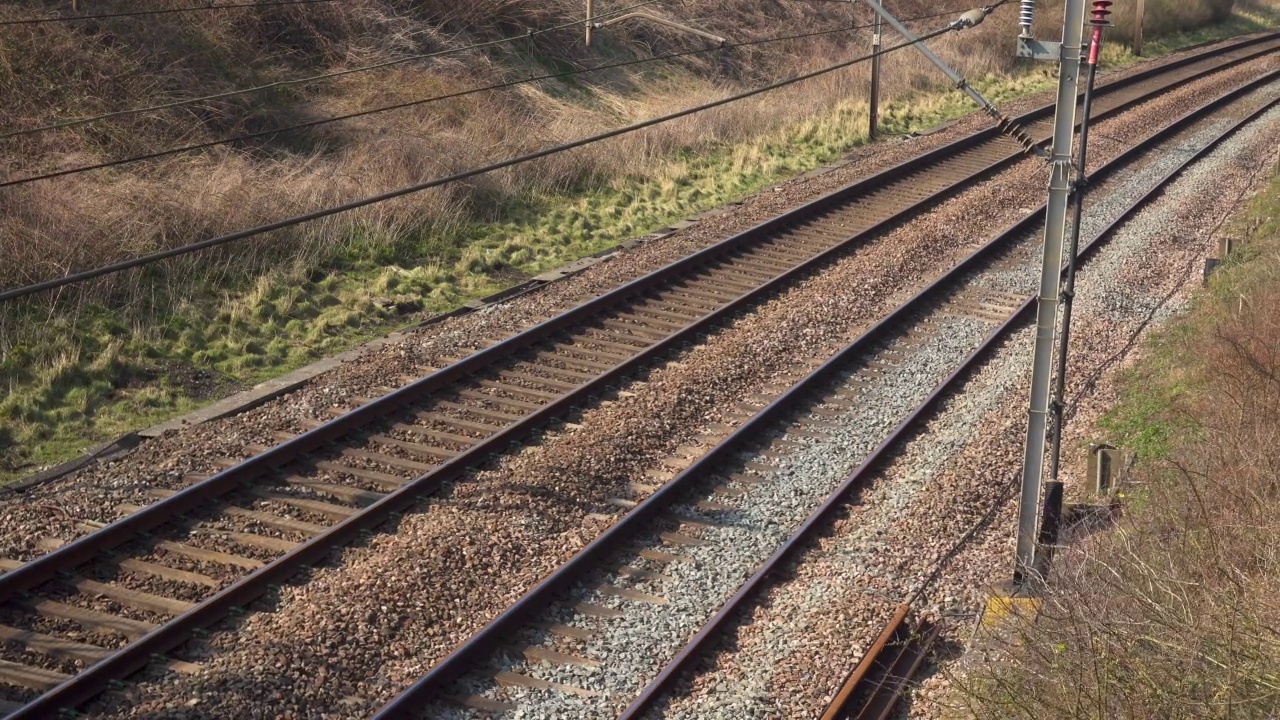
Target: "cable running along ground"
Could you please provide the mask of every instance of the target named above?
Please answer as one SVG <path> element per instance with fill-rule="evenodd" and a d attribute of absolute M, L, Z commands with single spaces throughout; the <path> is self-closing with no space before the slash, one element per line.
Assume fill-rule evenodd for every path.
<path fill-rule="evenodd" d="M 274 136 L 283 133 L 312 128 L 336 122 L 458 98 L 489 91 L 508 88 L 530 83 L 561 79 L 601 71 L 661 61 L 710 52 L 827 35 L 868 28 L 872 25 L 854 25 L 825 30 L 673 52 L 657 56 L 618 62 L 482 86 L 447 94 L 414 100 L 232 137 L 172 148 L 155 152 L 13 179 L 0 181 L 0 189 L 85 172 L 114 167 L 239 142 Z M 904 22 L 934 18 L 955 13 L 940 13 L 916 18 L 906 18 Z"/>
<path fill-rule="evenodd" d="M 224 4 L 220 5 L 214 4 L 177 8 L 162 9 L 91 15 L 56 16 L 40 18 L 29 18 L 0 21 L 0 26 L 29 25 L 51 23 L 138 17 L 213 10 L 246 9 L 298 5 L 306 5 L 336 2 L 341 0 L 263 0 L 262 2 L 250 3 Z"/>
<path fill-rule="evenodd" d="M 647 0 L 628 7 L 596 15 L 591 18 L 571 21 L 523 34 L 420 55 L 408 56 L 376 64 L 302 78 L 278 81 L 257 86 L 192 98 L 184 99 L 147 107 L 123 110 L 49 124 L 44 126 L 12 131 L 0 134 L 0 140 L 80 126 L 109 119 L 192 105 L 203 102 L 239 96 L 269 89 L 311 84 L 320 81 L 394 66 L 414 61 L 428 59 L 525 40 L 543 34 L 570 27 L 581 27 L 587 20 L 606 18 L 656 3 L 660 0 Z"/>
<path fill-rule="evenodd" d="M 921 43 L 957 29 L 952 23 L 947 26 L 925 34 L 913 41 L 905 41 L 862 56 L 716 100 L 583 138 L 439 178 L 411 185 L 248 229 L 161 251 L 60 278 L 0 292 L 0 302 L 7 301 L 199 251 L 398 198 L 575 149 L 739 101 L 852 66 L 889 53 Z"/>

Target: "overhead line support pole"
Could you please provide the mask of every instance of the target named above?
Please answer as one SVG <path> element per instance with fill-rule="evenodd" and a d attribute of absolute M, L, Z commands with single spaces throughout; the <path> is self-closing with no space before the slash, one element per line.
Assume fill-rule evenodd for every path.
<path fill-rule="evenodd" d="M 592 42 L 592 37 L 594 17 L 594 0 L 586 0 L 585 42 L 585 46 L 590 47 Z"/>
<path fill-rule="evenodd" d="M 877 17 L 882 19 L 904 38 L 913 43 L 916 48 L 954 83 L 956 87 L 966 94 L 986 112 L 998 115 L 996 108 L 961 76 L 927 46 L 909 29 L 883 7 L 879 0 L 866 0 L 867 5 L 876 13 Z M 957 29 L 963 26 L 958 26 L 953 23 L 953 27 Z"/>
<path fill-rule="evenodd" d="M 1145 8 L 1145 0 L 1136 0 L 1134 24 L 1133 52 L 1135 56 L 1143 56 Z"/>
<path fill-rule="evenodd" d="M 873 141 L 877 137 L 878 129 L 881 64 L 881 51 L 883 39 L 883 18 L 877 13 L 875 17 L 873 33 L 873 57 L 871 63 L 871 82 L 869 106 L 869 139 Z M 881 0 L 867 0 L 874 4 L 879 5 Z"/>
<path fill-rule="evenodd" d="M 1038 532 L 1046 439 L 1049 419 L 1056 323 L 1060 297 L 1065 232 L 1072 185 L 1072 151 L 1081 65 L 1085 0 L 1065 0 L 1063 37 L 1060 49 L 1060 70 L 1050 167 L 1049 196 L 1046 210 L 1042 270 L 1039 290 L 1028 422 L 1021 481 L 1014 580 L 1015 586 L 1025 588 L 1038 582 L 1036 559 L 1039 551 Z"/>
<path fill-rule="evenodd" d="M 1028 152 L 1039 153 L 1040 149 L 1026 131 L 1000 112 L 996 107 L 974 88 L 955 70 L 923 43 L 920 38 L 883 7 L 879 0 L 864 0 L 874 13 L 909 42 L 954 83 L 955 87 L 965 93 L 986 113 L 995 120 L 998 128 L 1018 141 Z M 958 31 L 973 27 L 981 23 L 996 6 L 989 6 L 964 12 L 948 26 L 951 31 Z"/>
<path fill-rule="evenodd" d="M 1108 24 L 1105 13 L 1091 20 L 1091 39 L 1088 57 L 1083 66 L 1085 86 L 1081 112 L 1079 139 L 1077 145 L 1076 178 L 1072 200 L 1072 219 L 1070 239 L 1066 257 L 1067 268 L 1062 291 L 1062 317 L 1052 404 L 1055 415 L 1051 439 L 1050 460 L 1050 479 L 1055 482 L 1059 477 L 1062 435 L 1065 422 L 1065 389 L 1077 263 L 1076 256 L 1078 252 L 1083 216 L 1083 204 L 1088 182 L 1087 169 L 1090 118 L 1096 78 L 1103 37 L 1103 29 Z"/>

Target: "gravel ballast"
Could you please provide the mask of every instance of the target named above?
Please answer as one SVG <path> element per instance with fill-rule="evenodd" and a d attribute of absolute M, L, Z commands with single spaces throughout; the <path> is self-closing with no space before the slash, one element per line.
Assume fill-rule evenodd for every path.
<path fill-rule="evenodd" d="M 829 271 L 789 290 L 629 388 L 628 395 L 584 411 L 577 428 L 555 432 L 454 489 L 422 511 L 404 517 L 395 536 L 382 534 L 344 553 L 339 567 L 317 569 L 305 586 L 283 588 L 274 614 L 253 614 L 234 631 L 217 633 L 191 657 L 205 663 L 206 671 L 191 677 L 147 680 L 103 702 L 100 709 L 112 715 L 192 717 L 361 716 L 413 679 L 444 652 L 601 530 L 618 512 L 607 501 L 708 424 L 725 418 L 722 409 L 810 367 L 982 238 L 986 224 L 1008 222 L 1044 188 L 1036 163 L 1024 162 L 935 209 L 917 223 L 893 231 L 833 265 Z M 146 486 L 179 487 L 186 472 L 208 471 L 216 458 L 234 454 L 246 443 L 265 442 L 274 429 L 298 430 L 300 418 L 319 418 L 326 407 L 345 403 L 400 374 L 417 375 L 433 360 L 464 350 L 485 333 L 495 337 L 546 312 L 517 302 L 383 348 L 289 396 L 245 414 L 150 443 L 131 456 L 36 491 L 26 501 L 63 507 L 65 519 L 7 504 L 3 511 L 5 554 L 26 559 L 39 553 L 38 537 L 75 537 L 77 518 L 98 519 L 118 502 L 139 502 Z M 1099 126 L 1122 138 L 1189 108 L 1197 93 L 1213 93 L 1266 66 L 1264 60 L 1193 84 Z M 609 268 L 625 276 L 627 254 L 546 293 L 585 294 L 610 284 Z M 969 207 L 1000 208 L 985 218 L 975 218 Z M 749 225 L 762 218 L 747 214 L 733 221 Z"/>
<path fill-rule="evenodd" d="M 1020 465 L 1032 331 L 1023 330 L 1006 342 L 929 426 L 928 433 L 911 441 L 835 528 L 794 567 L 794 579 L 769 591 L 733 639 L 733 647 L 715 658 L 713 668 L 684 683 L 678 696 L 658 716 L 669 718 L 790 718 L 816 715 L 897 605 L 916 592 L 941 555 L 1003 497 L 997 516 L 947 567 L 941 581 L 929 587 L 916 604 L 929 615 L 946 618 L 948 639 L 963 643 L 991 585 L 1005 580 L 1011 567 L 1014 501 L 1006 492 Z M 1196 279 L 1214 229 L 1256 182 L 1259 170 L 1273 164 L 1280 131 L 1280 110 L 1272 110 L 1183 174 L 1157 201 L 1128 221 L 1078 277 L 1073 353 L 1069 371 L 1069 397 L 1080 403 L 1065 436 L 1064 478 L 1070 486 L 1079 481 L 1084 462 L 1083 449 L 1099 411 L 1109 403 L 1115 371 L 1127 361 L 1135 339 L 1181 308 Z M 937 717 L 945 706 L 947 681 L 936 673 L 916 695 L 911 714 L 920 717 Z M 1101 203 L 1117 202 L 1110 194 Z"/>
<path fill-rule="evenodd" d="M 667 598 L 671 604 L 628 602 L 588 591 L 573 598 L 626 610 L 625 617 L 589 624 L 600 634 L 574 651 L 600 664 L 592 668 L 522 661 L 495 663 L 488 673 L 511 670 L 545 681 L 571 686 L 598 694 L 589 696 L 530 688 L 484 688 L 482 682 L 469 682 L 467 690 L 521 706 L 510 716 L 522 718 L 612 718 L 674 652 L 819 503 L 945 375 L 976 347 L 994 324 L 942 315 L 932 323 L 932 334 L 924 344 L 891 361 L 897 368 L 872 375 L 871 383 L 854 392 L 859 410 L 836 420 L 843 430 L 827 440 L 794 439 L 801 448 L 786 455 L 784 470 L 734 503 L 744 509 L 729 519 L 700 512 L 692 507 L 677 508 L 677 515 L 729 525 L 705 529 L 699 536 L 712 544 L 681 549 L 690 561 L 669 564 L 662 572 L 671 578 L 644 590 Z M 1086 239 L 1114 220 L 1135 199 L 1232 122 L 1227 117 L 1208 122 L 1171 142 L 1167 150 L 1098 186 L 1100 201 L 1090 204 Z M 1016 270 L 989 268 L 969 280 L 968 285 L 1032 293 L 1038 278 L 1038 266 L 1027 242 Z M 748 682 L 748 688 L 724 686 L 725 705 L 699 706 L 699 712 L 712 711 L 714 717 L 747 717 L 756 703 L 752 689 L 758 684 Z M 935 472 L 960 439 L 954 435 L 940 437 L 930 455 L 915 458 L 918 473 Z M 872 596 L 893 597 L 877 586 L 882 573 L 878 548 L 873 544 L 857 575 L 869 575 Z M 914 498 L 914 493 L 899 493 L 877 500 L 885 519 L 902 511 Z M 469 716 L 442 706 L 430 709 L 430 716 Z M 1280 82 L 1259 95 L 1259 100 L 1280 96 Z M 999 389 L 1006 392 L 1017 373 L 1006 372 Z M 967 409 L 971 415 L 991 408 L 980 400 Z M 749 459 L 762 464 L 776 463 L 764 455 Z M 558 616 L 543 618 L 546 623 L 565 620 Z M 649 539 L 655 549 L 662 546 L 656 538 Z M 793 627 L 785 637 L 800 635 Z M 758 667 L 772 667 L 772 658 Z M 881 601 L 879 611 L 892 607 Z"/>
<path fill-rule="evenodd" d="M 186 474 L 213 472 L 217 458 L 240 455 L 246 445 L 274 443 L 273 431 L 301 432 L 304 420 L 327 419 L 326 408 L 351 405 L 357 397 L 369 396 L 390 380 L 415 378 L 477 348 L 477 339 L 503 337 L 589 297 L 602 292 L 857 179 L 954 140 L 985 125 L 984 117 L 970 116 L 935 134 L 875 145 L 859 150 L 852 162 L 822 175 L 789 181 L 748 198 L 724 214 L 711 217 L 661 239 L 621 253 L 583 273 L 508 302 L 466 316 L 450 319 L 416 332 L 403 342 L 391 343 L 315 379 L 301 389 L 250 411 L 148 441 L 124 458 L 97 465 L 39 487 L 0 504 L 0 554 L 25 561 L 48 550 L 42 539 L 70 540 L 88 531 L 78 522 L 112 520 L 109 510 L 120 503 L 149 503 L 143 492 L 148 487 L 176 488 L 184 485 Z M 1023 111 L 1050 99 L 1043 95 L 1011 103 L 1005 109 L 1011 113 Z M 1104 76 L 1104 82 L 1117 80 L 1152 66 L 1145 64 Z M 1157 61 L 1157 66 L 1183 55 L 1179 52 Z"/>

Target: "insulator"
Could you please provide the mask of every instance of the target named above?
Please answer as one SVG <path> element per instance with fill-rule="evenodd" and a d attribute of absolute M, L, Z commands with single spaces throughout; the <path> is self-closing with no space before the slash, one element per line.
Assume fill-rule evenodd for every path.
<path fill-rule="evenodd" d="M 1035 0 L 1021 0 L 1020 6 L 1019 21 L 1022 31 L 1024 35 L 1029 35 L 1030 29 L 1033 23 L 1035 11 Z"/>
<path fill-rule="evenodd" d="M 982 23 L 985 18 L 987 13 L 982 9 L 976 9 L 965 12 L 961 15 L 959 21 L 966 27 L 973 27 Z"/>
<path fill-rule="evenodd" d="M 1109 26 L 1111 24 L 1108 18 L 1111 14 L 1110 7 L 1115 3 L 1111 0 L 1093 0 L 1093 8 L 1091 12 L 1090 24 L 1094 26 Z"/>

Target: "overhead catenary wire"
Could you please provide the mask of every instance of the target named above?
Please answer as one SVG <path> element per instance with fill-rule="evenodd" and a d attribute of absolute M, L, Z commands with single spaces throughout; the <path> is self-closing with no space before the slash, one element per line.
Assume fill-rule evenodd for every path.
<path fill-rule="evenodd" d="M 92 171 L 105 169 L 224 145 L 269 137 L 284 133 L 317 127 L 332 123 L 464 97 L 484 92 L 514 87 L 525 84 L 561 79 L 596 72 L 674 59 L 704 53 L 828 35 L 868 28 L 873 25 L 845 26 L 812 32 L 781 36 L 673 52 L 655 56 L 599 65 L 470 88 L 452 93 L 418 99 L 231 137 L 192 144 L 128 157 L 1 181 L 0 189 Z M 930 19 L 951 13 L 940 13 L 903 20 L 910 21 Z"/>
<path fill-rule="evenodd" d="M 337 2 L 342 0 L 262 0 L 258 2 L 244 3 L 210 4 L 185 7 L 98 14 L 93 14 L 0 20 L 0 27 L 7 26 L 44 24 L 51 23 L 98 20 L 152 16 L 201 11 L 245 9 L 298 5 L 307 5 Z"/>
<path fill-rule="evenodd" d="M 585 20 L 578 19 L 521 34 L 425 54 L 413 55 L 364 66 L 299 78 L 284 80 L 197 97 L 178 100 L 146 107 L 128 109 L 104 113 L 97 115 L 52 123 L 42 126 L 0 133 L 0 140 L 77 127 L 105 120 L 187 106 L 215 100 L 220 100 L 272 89 L 310 84 L 322 81 L 385 68 L 416 61 L 434 58 L 526 40 L 532 37 L 562 29 L 580 27 Z M 605 18 L 657 3 L 660 0 L 646 0 L 628 7 L 599 14 L 586 20 Z"/>
<path fill-rule="evenodd" d="M 925 34 L 912 41 L 905 41 L 881 50 L 705 103 L 582 138 L 446 176 L 418 183 L 240 231 L 156 252 L 58 278 L 0 292 L 0 303 L 211 248 L 398 198 L 561 153 L 723 106 L 865 62 L 878 55 L 884 55 L 934 38 L 956 29 L 953 24 L 947 26 Z"/>

